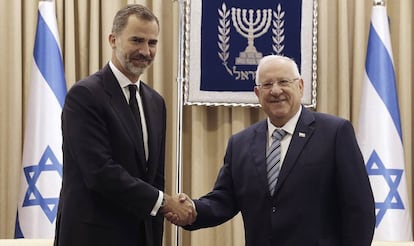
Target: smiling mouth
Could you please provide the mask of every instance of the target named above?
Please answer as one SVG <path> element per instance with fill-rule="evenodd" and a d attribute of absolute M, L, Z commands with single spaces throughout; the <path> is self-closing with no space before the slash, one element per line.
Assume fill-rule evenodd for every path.
<path fill-rule="evenodd" d="M 145 63 L 143 62 L 148 63 L 149 63 L 149 60 L 140 58 L 133 58 L 130 60 L 137 62 Z"/>
<path fill-rule="evenodd" d="M 130 61 L 136 66 L 148 66 L 150 63 L 151 62 L 145 59 L 131 59 Z"/>
<path fill-rule="evenodd" d="M 270 101 L 272 103 L 280 103 L 286 101 L 286 99 L 275 99 Z"/>

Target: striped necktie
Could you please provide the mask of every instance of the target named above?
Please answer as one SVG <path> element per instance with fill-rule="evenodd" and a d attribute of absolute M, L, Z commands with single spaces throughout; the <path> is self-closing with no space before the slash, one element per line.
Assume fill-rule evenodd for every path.
<path fill-rule="evenodd" d="M 273 196 L 273 195 L 280 170 L 281 149 L 281 145 L 280 145 L 282 138 L 286 135 L 286 131 L 282 129 L 278 129 L 273 132 L 272 137 L 274 139 L 269 149 L 266 157 L 267 169 L 267 174 L 270 194 Z"/>

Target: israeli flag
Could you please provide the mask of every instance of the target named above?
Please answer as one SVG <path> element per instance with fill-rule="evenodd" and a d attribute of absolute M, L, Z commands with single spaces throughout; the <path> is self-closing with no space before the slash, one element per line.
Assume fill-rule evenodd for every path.
<path fill-rule="evenodd" d="M 56 214 L 62 179 L 62 138 L 60 117 L 67 89 L 65 79 L 55 12 L 55 6 L 53 1 L 39 1 L 37 28 L 34 47 L 29 95 L 25 125 L 21 181 L 21 188 L 19 197 L 15 231 L 15 238 L 54 238 Z"/>
<path fill-rule="evenodd" d="M 405 166 L 402 134 L 394 68 L 390 37 L 389 24 L 385 7 L 383 3 L 373 5 L 367 51 L 365 71 L 362 93 L 357 138 L 366 163 L 366 167 L 374 194 L 376 210 L 376 226 L 374 240 L 381 241 L 412 241 L 411 223 L 404 166 Z"/>

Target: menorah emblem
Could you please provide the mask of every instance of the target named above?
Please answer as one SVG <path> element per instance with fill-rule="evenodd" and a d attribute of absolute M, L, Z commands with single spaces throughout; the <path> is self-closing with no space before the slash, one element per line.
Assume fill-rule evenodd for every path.
<path fill-rule="evenodd" d="M 259 61 L 263 56 L 262 53 L 258 52 L 254 44 L 254 39 L 255 39 L 267 33 L 271 23 L 272 17 L 271 15 L 272 11 L 271 9 L 256 10 L 256 18 L 254 18 L 254 10 L 249 8 L 249 10 L 237 8 L 232 8 L 232 17 L 233 25 L 239 34 L 248 39 L 248 43 L 246 49 L 242 52 L 240 52 L 239 57 L 236 58 L 235 64 L 240 65 L 257 65 Z"/>

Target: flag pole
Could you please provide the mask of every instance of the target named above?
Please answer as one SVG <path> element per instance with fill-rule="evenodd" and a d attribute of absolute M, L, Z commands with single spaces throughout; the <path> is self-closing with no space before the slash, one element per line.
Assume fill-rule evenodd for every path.
<path fill-rule="evenodd" d="M 184 34 L 184 10 L 185 0 L 178 0 L 178 16 L 179 20 L 178 35 L 178 55 L 177 88 L 177 108 L 176 131 L 176 187 L 176 193 L 178 194 L 182 192 L 182 121 L 183 99 L 183 82 L 184 78 L 183 73 L 184 69 L 181 61 L 185 58 L 183 57 L 184 47 L 184 42 L 183 38 Z M 175 241 L 174 246 L 181 246 L 180 228 L 177 226 L 175 226 Z"/>

